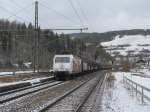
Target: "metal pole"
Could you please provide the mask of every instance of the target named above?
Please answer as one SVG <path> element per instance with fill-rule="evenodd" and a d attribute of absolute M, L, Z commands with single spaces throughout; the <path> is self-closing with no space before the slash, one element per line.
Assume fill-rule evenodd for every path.
<path fill-rule="evenodd" d="M 37 34 L 36 32 L 37 35 L 37 71 L 39 74 L 39 32 L 38 19 L 38 12 L 39 14 L 38 9 L 38 2 L 37 0 L 36 5 L 37 9 L 36 7 L 37 12 L 36 15 L 36 19 L 37 23 L 36 21 L 37 25 L 36 27 L 37 31 L 36 30 Z"/>
<path fill-rule="evenodd" d="M 34 74 L 36 70 L 36 67 L 38 70 L 39 66 L 38 55 L 38 46 L 39 42 L 38 33 L 38 1 L 35 1 L 35 32 L 34 45 Z"/>
<path fill-rule="evenodd" d="M 82 53 L 83 55 L 82 51 L 83 53 L 83 42 L 81 40 L 81 45 L 80 52 L 81 58 L 83 58 Z M 81 67 L 83 73 L 83 60 L 81 60 L 82 69 Z M 82 34 L 83 29 L 80 29 L 81 32 L 79 33 Z"/>

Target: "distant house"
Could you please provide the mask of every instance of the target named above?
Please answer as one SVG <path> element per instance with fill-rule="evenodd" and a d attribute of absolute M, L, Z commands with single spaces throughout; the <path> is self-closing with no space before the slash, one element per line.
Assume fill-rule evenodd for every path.
<path fill-rule="evenodd" d="M 136 64 L 137 65 L 139 66 L 144 65 L 145 66 L 146 65 L 146 61 L 142 59 L 141 59 L 137 61 Z"/>
<path fill-rule="evenodd" d="M 141 59 L 136 62 L 137 64 L 140 63 L 144 63 L 145 65 L 146 61 L 142 59 Z"/>

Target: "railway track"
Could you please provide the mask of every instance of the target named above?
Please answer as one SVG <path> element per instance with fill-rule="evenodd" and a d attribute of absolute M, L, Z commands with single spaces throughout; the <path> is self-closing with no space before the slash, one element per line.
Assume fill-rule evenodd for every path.
<path fill-rule="evenodd" d="M 55 80 L 47 82 L 44 83 L 29 87 L 22 88 L 15 90 L 3 93 L 0 94 L 0 104 L 1 104 L 14 100 L 18 98 L 20 98 L 26 95 L 32 94 L 33 93 L 38 92 L 45 89 L 55 86 L 64 82 L 59 81 L 53 81 Z"/>
<path fill-rule="evenodd" d="M 101 112 L 102 109 L 101 104 L 103 94 L 105 86 L 105 83 L 107 79 L 107 73 L 104 78 L 103 76 L 103 79 L 99 81 L 99 85 L 98 83 L 96 87 L 95 85 L 95 87 L 92 91 L 90 95 L 89 95 L 87 99 L 85 99 L 85 101 L 81 107 L 76 111 L 74 112 Z"/>
<path fill-rule="evenodd" d="M 18 92 L 29 89 L 33 88 L 44 85 L 50 83 L 54 81 L 54 78 L 48 79 L 51 81 L 49 81 L 37 84 L 33 84 L 33 85 L 21 88 L 8 91 L 4 92 L 2 92 L 0 93 L 0 97 L 5 95 L 10 94 L 17 92 Z"/>
<path fill-rule="evenodd" d="M 60 112 L 60 111 L 63 112 L 64 111 L 64 112 L 68 112 L 69 111 L 70 112 L 70 111 L 73 111 L 73 112 L 80 112 L 82 110 L 82 107 L 90 96 L 97 85 L 100 84 L 101 87 L 103 83 L 103 81 L 105 77 L 105 75 L 102 75 L 92 79 L 89 79 L 89 80 L 85 81 L 71 90 L 67 92 L 68 92 L 61 96 L 52 102 L 46 105 L 48 105 L 39 110 L 39 112 Z M 72 100 L 79 100 L 79 101 L 77 101 L 78 103 L 75 104 L 71 104 L 71 106 L 70 106 L 71 108 L 68 109 L 69 108 L 65 109 L 65 107 L 63 105 L 66 105 L 66 104 L 62 104 L 66 102 L 69 102 L 67 103 L 68 105 L 67 106 L 69 106 L 70 105 L 70 102 L 67 99 L 71 99 L 72 98 Z M 88 89 L 82 91 L 80 89 L 83 89 L 84 87 L 86 87 L 86 85 L 88 85 L 88 84 L 91 85 L 91 82 L 92 82 L 92 86 L 89 86 L 89 87 L 87 86 Z M 81 95 L 82 97 L 80 97 L 80 98 L 78 97 L 79 99 L 76 98 L 76 99 L 73 99 L 73 97 L 72 96 L 78 96 L 78 94 L 83 94 Z M 76 92 L 77 94 L 74 93 Z M 93 80 L 94 80 L 94 83 Z M 72 106 L 75 105 L 75 106 Z M 83 92 L 81 93 L 81 92 Z M 56 109 L 58 109 L 56 110 Z M 78 92 L 79 91 L 79 92 Z M 69 103 L 69 104 L 68 103 Z M 60 109 L 60 110 L 59 110 Z"/>
<path fill-rule="evenodd" d="M 87 75 L 82 77 L 78 77 L 77 79 L 63 82 L 64 83 L 59 84 L 56 86 L 50 87 L 46 89 L 30 94 L 26 95 L 22 97 L 6 103 L 0 104 L 0 111 L 5 112 L 36 112 L 43 111 L 43 109 L 47 107 L 46 111 L 48 111 L 52 109 L 58 109 L 54 107 L 58 104 L 63 104 L 64 106 L 64 103 L 61 103 L 62 101 L 67 99 L 65 102 L 69 103 L 67 106 L 68 107 L 70 103 L 71 102 L 75 102 L 75 106 L 74 111 L 76 107 L 77 108 L 78 105 L 76 105 L 83 101 L 78 101 L 76 103 L 76 100 L 81 100 L 81 99 L 83 100 L 86 95 L 88 92 L 94 85 L 104 73 L 100 72 L 94 72 L 96 73 L 91 73 Z M 49 108 L 49 105 L 52 104 L 53 102 L 53 104 L 52 108 Z M 72 98 L 72 97 L 77 97 L 74 101 Z M 64 112 L 60 110 L 56 111 L 54 112 Z M 63 97 L 65 98 L 60 99 L 58 98 Z M 76 87 L 76 90 L 73 90 L 73 88 L 75 89 Z M 68 93 L 72 91 L 72 93 Z M 71 100 L 68 101 L 68 100 L 69 99 Z M 66 112 L 66 111 L 67 110 L 63 111 Z M 60 101 L 55 101 L 58 100 Z M 85 89 L 87 90 L 84 90 Z M 79 96 L 79 99 L 78 98 Z"/>
<path fill-rule="evenodd" d="M 87 102 L 90 98 L 90 96 L 91 98 L 93 93 L 95 93 L 95 91 L 93 91 L 97 89 L 98 86 L 100 91 L 100 87 L 101 89 L 104 83 L 105 83 L 106 75 L 102 77 L 95 83 L 95 84 L 88 92 L 85 97 L 84 99 L 83 97 L 83 99 L 78 106 L 74 111 L 75 112 L 85 112 L 85 110 L 86 112 L 85 107 L 87 107 L 86 102 L 87 104 Z M 91 112 L 94 112 L 93 109 L 90 111 L 89 112 L 93 111 Z M 95 94 L 93 95 L 96 96 Z M 90 99 L 92 100 L 93 98 Z M 95 99 L 94 98 L 94 100 L 95 100 Z M 89 107 L 90 106 L 88 106 L 88 107 Z"/>

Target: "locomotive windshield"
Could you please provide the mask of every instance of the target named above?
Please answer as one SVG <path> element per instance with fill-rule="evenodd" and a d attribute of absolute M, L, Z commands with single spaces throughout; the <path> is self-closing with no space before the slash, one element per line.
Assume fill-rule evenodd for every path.
<path fill-rule="evenodd" d="M 69 63 L 70 62 L 70 58 L 68 57 L 56 57 L 55 59 L 55 63 Z"/>

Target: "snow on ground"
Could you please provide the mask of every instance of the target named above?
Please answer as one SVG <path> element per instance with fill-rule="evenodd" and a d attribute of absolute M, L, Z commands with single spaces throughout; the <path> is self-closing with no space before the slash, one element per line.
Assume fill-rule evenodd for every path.
<path fill-rule="evenodd" d="M 22 71 L 10 72 L 0 72 L 0 76 L 12 75 L 19 74 L 29 73 L 33 73 L 35 71 L 30 70 L 32 71 Z M 37 71 L 36 70 L 36 72 L 37 72 Z"/>
<path fill-rule="evenodd" d="M 120 72 L 119 74 L 119 72 L 115 74 L 119 75 L 124 74 L 124 76 L 137 83 L 145 87 L 150 88 L 150 78 L 147 78 L 139 76 L 132 75 L 132 73 L 128 72 L 130 73 L 124 73 Z M 134 74 L 134 73 L 133 72 L 133 74 Z"/>
<path fill-rule="evenodd" d="M 12 75 L 19 74 L 32 73 L 34 72 L 33 70 L 30 70 L 26 71 L 21 71 L 9 72 L 0 72 L 0 76 Z M 42 70 L 44 71 L 40 70 L 40 72 L 48 72 L 46 70 Z M 35 70 L 35 72 L 37 72 L 39 71 Z"/>
<path fill-rule="evenodd" d="M 28 73 L 33 73 L 35 71 L 16 71 L 15 74 Z"/>
<path fill-rule="evenodd" d="M 123 80 L 123 73 L 119 72 L 117 73 L 112 73 L 116 76 L 116 80 L 114 82 L 110 82 L 106 84 L 106 89 L 105 87 L 104 95 L 102 103 L 102 109 L 103 111 L 101 112 L 150 112 L 150 105 L 148 104 L 142 104 L 138 99 L 137 101 L 136 97 L 133 97 L 129 91 L 125 88 L 124 89 Z M 130 74 L 128 73 L 127 73 L 128 75 Z"/>
<path fill-rule="evenodd" d="M 150 72 L 149 69 L 145 69 L 147 68 L 143 69 L 139 69 L 138 71 L 143 73 L 149 76 L 150 76 Z"/>
<path fill-rule="evenodd" d="M 44 77 L 42 78 L 36 78 L 31 80 L 21 81 L 14 82 L 8 83 L 0 83 L 0 87 L 4 86 L 13 85 L 24 83 L 29 82 L 32 84 L 40 83 L 40 80 L 47 79 L 51 77 Z"/>
<path fill-rule="evenodd" d="M 7 75 L 13 75 L 15 73 L 13 72 L 0 72 L 0 76 Z"/>
<path fill-rule="evenodd" d="M 112 46 L 120 45 L 124 45 L 129 44 L 135 46 L 137 46 L 139 44 L 150 44 L 150 35 L 145 36 L 141 35 L 137 35 L 129 36 L 125 35 L 127 36 L 124 36 L 120 38 L 118 37 L 120 36 L 116 36 L 115 39 L 109 42 L 104 42 L 101 44 L 105 46 L 109 46 L 114 45 Z"/>
<path fill-rule="evenodd" d="M 127 36 L 127 35 L 120 38 L 120 35 L 119 35 L 115 37 L 114 40 L 107 42 L 102 42 L 101 45 L 110 48 L 108 49 L 112 49 L 115 45 L 116 48 L 120 48 L 117 46 L 122 45 L 129 45 L 131 46 L 122 47 L 125 49 L 119 50 L 120 49 L 112 50 L 112 52 L 120 52 L 121 55 L 127 55 L 127 51 L 132 51 L 130 50 L 136 51 L 133 53 L 137 54 L 138 52 L 143 50 L 144 49 L 150 50 L 150 45 L 149 47 L 150 43 L 150 35 L 145 36 L 141 35 L 137 35 Z M 144 45 L 149 45 L 147 46 L 142 46 Z M 107 51 L 110 52 L 110 50 Z"/>

